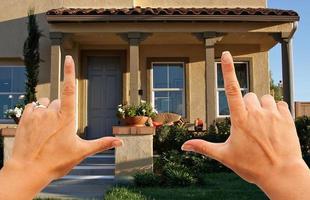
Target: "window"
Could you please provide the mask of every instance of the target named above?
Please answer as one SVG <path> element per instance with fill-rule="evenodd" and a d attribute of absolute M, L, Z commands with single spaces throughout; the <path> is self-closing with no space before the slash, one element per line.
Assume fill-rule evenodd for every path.
<path fill-rule="evenodd" d="M 183 116 L 185 115 L 185 109 L 184 86 L 184 63 L 161 63 L 155 62 L 157 63 L 152 63 L 153 73 L 153 104 L 158 112 L 166 112 L 175 113 L 179 114 Z"/>
<path fill-rule="evenodd" d="M 223 76 L 221 68 L 221 63 L 216 63 L 217 71 L 217 114 L 220 118 L 221 117 L 229 116 L 229 109 L 227 100 L 225 92 Z M 240 86 L 242 94 L 244 95 L 249 92 L 249 84 L 248 67 L 248 63 L 246 62 L 234 62 L 236 74 L 240 85 Z"/>
<path fill-rule="evenodd" d="M 25 68 L 21 66 L 0 66 L 0 122 L 9 122 L 10 120 L 5 116 L 4 112 L 8 109 L 12 108 L 19 102 L 21 102 L 24 97 L 25 89 Z"/>

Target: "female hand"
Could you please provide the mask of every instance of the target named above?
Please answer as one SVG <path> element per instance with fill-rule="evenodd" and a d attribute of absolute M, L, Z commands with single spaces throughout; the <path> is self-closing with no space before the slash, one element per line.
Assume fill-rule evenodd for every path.
<path fill-rule="evenodd" d="M 123 145 L 121 140 L 113 137 L 108 137 L 90 141 L 81 139 L 76 133 L 75 94 L 75 69 L 74 62 L 70 55 L 65 58 L 64 71 L 64 88 L 62 93 L 61 100 L 55 100 L 50 103 L 48 98 L 39 99 L 40 103 L 48 108 L 37 107 L 33 104 L 27 104 L 16 132 L 15 142 L 13 150 L 12 157 L 5 163 L 0 175 L 0 182 L 1 188 L 0 195 L 0 199 L 30 199 L 45 186 L 52 181 L 65 175 L 76 165 L 89 155 Z"/>
<path fill-rule="evenodd" d="M 308 168 L 302 158 L 300 146 L 295 126 L 287 104 L 282 101 L 276 103 L 273 97 L 269 95 L 263 96 L 260 102 L 254 93 L 249 93 L 242 97 L 239 85 L 235 72 L 232 57 L 229 52 L 224 52 L 222 56 L 222 69 L 224 78 L 225 88 L 231 116 L 231 135 L 225 143 L 212 143 L 201 140 L 191 140 L 186 142 L 182 147 L 183 150 L 196 152 L 206 155 L 219 161 L 239 175 L 248 182 L 255 183 L 265 191 L 270 198 L 275 199 L 310 199 L 309 189 L 305 189 L 310 186 L 309 172 Z"/>

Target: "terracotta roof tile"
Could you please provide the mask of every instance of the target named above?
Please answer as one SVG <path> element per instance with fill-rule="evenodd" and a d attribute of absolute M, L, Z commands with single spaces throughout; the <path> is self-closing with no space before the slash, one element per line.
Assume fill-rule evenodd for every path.
<path fill-rule="evenodd" d="M 298 17 L 298 13 L 292 10 L 285 10 L 266 8 L 152 8 L 148 7 L 144 8 L 138 7 L 132 8 L 120 8 L 122 9 L 111 8 L 107 9 L 103 8 L 62 8 L 54 9 L 47 11 L 46 15 L 240 15 L 253 15 L 274 16 L 293 16 Z"/>

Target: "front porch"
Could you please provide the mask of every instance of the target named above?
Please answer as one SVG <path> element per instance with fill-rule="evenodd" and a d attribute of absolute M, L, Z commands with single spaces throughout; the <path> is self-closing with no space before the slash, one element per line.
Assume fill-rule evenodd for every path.
<path fill-rule="evenodd" d="M 241 19 L 234 21 L 212 20 L 214 21 L 192 19 L 187 22 L 180 20 L 171 21 L 159 20 L 161 23 L 139 19 L 135 21 L 124 21 L 120 19 L 115 23 L 110 16 L 97 18 L 73 15 L 74 16 L 48 15 L 48 20 L 50 24 L 51 54 L 51 99 L 59 98 L 61 86 L 61 72 L 64 55 L 70 54 L 74 57 L 76 64 L 78 91 L 77 105 L 78 121 L 78 129 L 80 133 L 84 133 L 88 126 L 90 113 L 89 106 L 89 78 L 85 72 L 89 66 L 87 62 L 90 56 L 99 55 L 104 56 L 117 56 L 121 62 L 121 81 L 120 102 L 114 102 L 115 105 L 124 102 L 131 104 L 137 104 L 143 99 L 157 106 L 159 97 L 154 82 L 154 63 L 169 64 L 181 63 L 183 67 L 183 87 L 159 89 L 158 92 L 171 92 L 182 91 L 182 98 L 176 100 L 183 108 L 181 113 L 186 120 L 192 122 L 199 117 L 208 125 L 219 119 L 227 116 L 226 111 L 221 116 L 221 106 L 227 107 L 225 103 L 225 96 L 222 95 L 217 67 L 222 50 L 230 50 L 238 63 L 246 63 L 246 82 L 244 86 L 244 92 L 254 92 L 259 96 L 269 93 L 269 80 L 268 51 L 280 41 L 282 45 L 283 72 L 284 98 L 289 104 L 293 114 L 292 87 L 292 77 L 291 46 L 290 39 L 295 30 L 292 20 L 281 21 L 277 19 L 269 21 L 258 19 L 248 22 Z M 77 20 L 84 23 L 76 23 Z"/>

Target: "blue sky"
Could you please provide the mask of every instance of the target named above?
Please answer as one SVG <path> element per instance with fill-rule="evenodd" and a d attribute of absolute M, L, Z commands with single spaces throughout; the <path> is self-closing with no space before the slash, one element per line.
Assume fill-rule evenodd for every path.
<path fill-rule="evenodd" d="M 310 101 L 310 62 L 306 59 L 309 59 L 310 55 L 310 38 L 310 4 L 309 0 L 268 0 L 268 7 L 273 8 L 292 9 L 298 12 L 301 18 L 298 28 L 297 32 L 295 34 L 293 42 L 294 48 L 294 63 L 295 71 L 294 69 L 295 95 L 295 101 Z M 270 66 L 274 79 L 276 83 L 280 80 L 282 75 L 281 70 L 281 49 L 279 44 L 270 51 Z"/>

